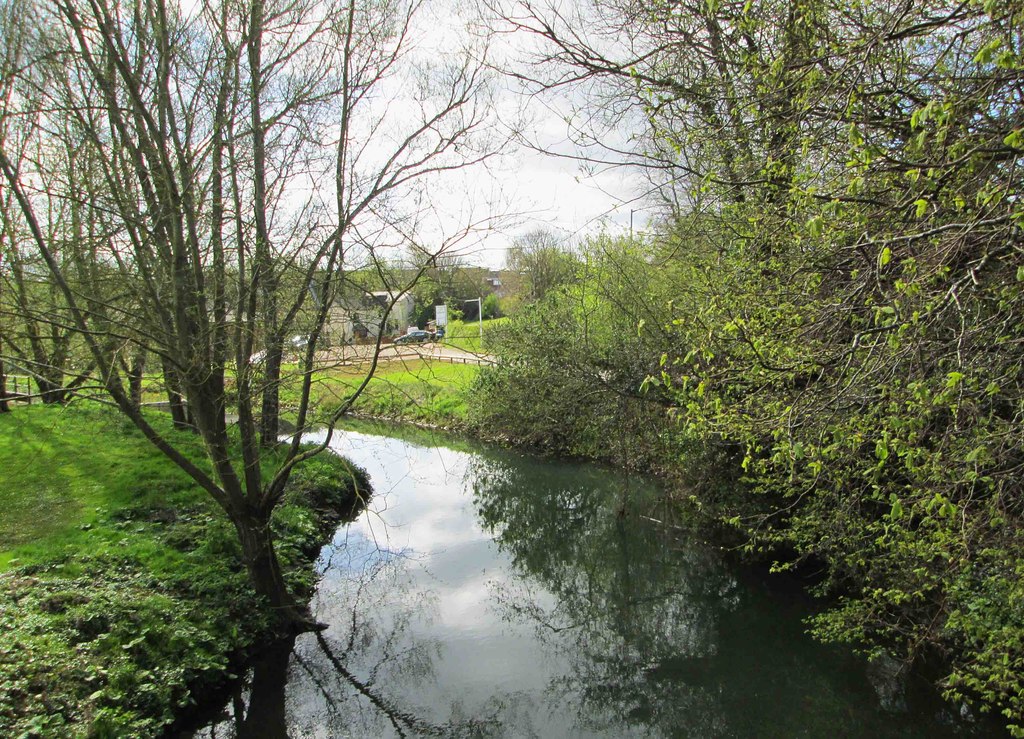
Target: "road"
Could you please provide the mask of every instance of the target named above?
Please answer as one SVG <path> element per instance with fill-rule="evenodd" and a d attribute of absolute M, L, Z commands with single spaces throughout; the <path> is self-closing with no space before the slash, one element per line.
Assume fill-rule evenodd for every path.
<path fill-rule="evenodd" d="M 381 345 L 380 361 L 427 359 L 462 364 L 475 364 L 479 365 L 494 364 L 496 360 L 492 355 L 474 353 L 441 343 L 430 342 L 422 344 L 385 344 Z M 375 347 L 371 344 L 366 345 L 350 345 L 333 348 L 320 353 L 319 360 L 325 363 L 351 363 L 358 364 L 367 362 L 372 358 Z"/>

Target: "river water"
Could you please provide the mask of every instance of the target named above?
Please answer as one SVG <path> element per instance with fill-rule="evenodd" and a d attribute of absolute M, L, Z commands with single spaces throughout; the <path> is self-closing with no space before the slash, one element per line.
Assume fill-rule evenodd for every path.
<path fill-rule="evenodd" d="M 894 663 L 869 665 L 846 650 L 817 644 L 806 635 L 807 602 L 724 559 L 717 549 L 658 522 L 659 490 L 652 482 L 593 465 L 553 461 L 451 441 L 414 441 L 347 430 L 336 434 L 332 446 L 368 471 L 375 493 L 357 522 L 340 528 L 318 562 L 322 578 L 312 605 L 318 619 L 331 625 L 322 634 L 306 634 L 264 655 L 198 737 L 383 737 L 402 736 L 603 737 L 915 737 L 988 735 L 993 727 L 961 720 L 917 678 L 898 675 Z"/>

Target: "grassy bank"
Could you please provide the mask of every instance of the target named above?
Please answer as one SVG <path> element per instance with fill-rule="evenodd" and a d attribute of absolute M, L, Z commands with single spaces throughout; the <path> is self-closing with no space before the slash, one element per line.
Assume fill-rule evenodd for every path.
<path fill-rule="evenodd" d="M 417 360 L 392 364 L 371 383 L 367 393 L 357 401 L 355 410 L 361 414 L 392 419 L 422 422 L 443 426 L 459 426 L 466 420 L 472 384 L 479 371 L 478 367 L 471 365 L 460 365 L 431 361 Z"/>
<path fill-rule="evenodd" d="M 369 385 L 353 407 L 353 413 L 357 415 L 407 421 L 442 426 L 460 427 L 465 423 L 471 398 L 473 383 L 479 371 L 478 366 L 454 364 L 431 360 L 411 359 L 381 363 Z M 312 389 L 313 421 L 328 418 L 362 381 L 365 375 L 365 366 L 339 367 L 317 376 Z M 282 390 L 282 407 L 286 418 L 293 417 L 298 403 L 299 389 L 297 381 Z"/>
<path fill-rule="evenodd" d="M 268 636 L 269 621 L 250 588 L 241 565 L 234 530 L 212 501 L 117 415 L 99 407 L 50 408 L 34 405 L 0 417 L 0 455 L 4 457 L 0 501 L 4 511 L 0 532 L 0 625 L 6 636 L 0 648 L 0 736 L 157 736 L 201 694 L 228 678 L 232 659 Z M 297 472 L 274 522 L 282 562 L 294 587 L 309 593 L 313 583 L 312 563 L 322 539 L 354 504 L 354 480 L 365 490 L 364 478 L 338 457 L 322 455 Z M 197 460 L 204 459 L 197 439 L 185 432 L 174 432 L 162 416 L 152 420 Z"/>
<path fill-rule="evenodd" d="M 508 320 L 506 317 L 484 320 L 482 325 L 476 321 L 466 321 L 456 320 L 450 321 L 447 327 L 444 342 L 447 345 L 475 353 L 486 353 L 491 345 L 488 340 L 495 328 L 500 326 Z"/>

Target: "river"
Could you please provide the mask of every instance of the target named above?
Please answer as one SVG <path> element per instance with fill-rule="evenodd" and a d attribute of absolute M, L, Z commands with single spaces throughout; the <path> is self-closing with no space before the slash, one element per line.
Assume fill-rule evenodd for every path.
<path fill-rule="evenodd" d="M 428 442 L 344 430 L 331 446 L 366 469 L 376 492 L 358 521 L 340 528 L 319 559 L 321 581 L 311 606 L 328 629 L 277 647 L 258 660 L 221 710 L 193 736 L 205 738 L 451 736 L 554 737 L 919 737 L 989 735 L 993 727 L 964 721 L 938 700 L 922 679 L 897 675 L 894 663 L 869 664 L 844 649 L 817 644 L 805 632 L 809 606 L 803 597 L 727 560 L 716 548 L 663 523 L 656 483 L 594 465 L 556 461 L 449 440 Z"/>

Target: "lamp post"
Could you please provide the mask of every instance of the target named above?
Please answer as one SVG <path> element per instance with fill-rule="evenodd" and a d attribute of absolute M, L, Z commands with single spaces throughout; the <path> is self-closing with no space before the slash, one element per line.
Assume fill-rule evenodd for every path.
<path fill-rule="evenodd" d="M 482 318 L 482 298 L 478 297 L 477 299 L 471 299 L 462 301 L 465 303 L 472 302 L 478 302 L 478 321 L 480 342 L 481 348 L 483 343 Z"/>

